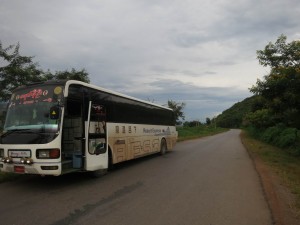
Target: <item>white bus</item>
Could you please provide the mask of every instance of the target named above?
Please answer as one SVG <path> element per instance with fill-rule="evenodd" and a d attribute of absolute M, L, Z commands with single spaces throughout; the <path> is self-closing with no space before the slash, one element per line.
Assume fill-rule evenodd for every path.
<path fill-rule="evenodd" d="M 9 102 L 3 130 L 0 140 L 0 171 L 25 174 L 52 175 L 56 176 L 77 171 L 93 171 L 96 175 L 106 171 L 111 165 L 155 153 L 163 154 L 174 147 L 177 139 L 177 133 L 175 125 L 174 113 L 171 109 L 121 94 L 79 81 L 69 80 L 67 81 L 50 81 L 19 87 L 13 92 Z"/>

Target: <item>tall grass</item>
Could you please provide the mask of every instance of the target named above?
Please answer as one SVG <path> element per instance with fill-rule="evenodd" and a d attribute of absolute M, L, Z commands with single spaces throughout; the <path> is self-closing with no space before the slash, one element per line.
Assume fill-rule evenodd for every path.
<path fill-rule="evenodd" d="M 296 157 L 300 155 L 300 131 L 295 128 L 284 127 L 286 126 L 279 124 L 278 125 L 264 129 L 259 129 L 252 127 L 245 128 L 252 137 L 262 141 L 280 148 L 283 149 L 290 154 Z"/>
<path fill-rule="evenodd" d="M 201 126 L 193 127 L 179 127 L 177 128 L 178 134 L 178 141 L 182 141 L 191 139 L 200 138 L 206 136 L 208 136 L 223 132 L 227 131 L 228 129 L 211 126 L 199 125 Z"/>

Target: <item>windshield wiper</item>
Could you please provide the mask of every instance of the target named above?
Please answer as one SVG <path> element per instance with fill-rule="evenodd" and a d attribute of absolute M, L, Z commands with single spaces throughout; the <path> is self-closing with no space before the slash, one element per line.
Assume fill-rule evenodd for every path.
<path fill-rule="evenodd" d="M 10 134 L 22 131 L 28 131 L 32 129 L 12 129 L 10 130 L 9 130 L 3 134 L 2 133 L 1 137 L 5 137 Z"/>

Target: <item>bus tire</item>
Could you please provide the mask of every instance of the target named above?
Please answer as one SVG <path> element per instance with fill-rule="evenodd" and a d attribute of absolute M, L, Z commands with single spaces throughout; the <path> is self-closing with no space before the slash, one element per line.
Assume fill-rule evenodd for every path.
<path fill-rule="evenodd" d="M 106 169 L 101 169 L 99 170 L 91 171 L 90 173 L 93 178 L 98 178 L 103 176 L 107 174 L 108 170 Z"/>
<path fill-rule="evenodd" d="M 161 140 L 160 151 L 160 155 L 162 155 L 166 154 L 167 150 L 167 144 L 165 139 L 164 138 Z"/>

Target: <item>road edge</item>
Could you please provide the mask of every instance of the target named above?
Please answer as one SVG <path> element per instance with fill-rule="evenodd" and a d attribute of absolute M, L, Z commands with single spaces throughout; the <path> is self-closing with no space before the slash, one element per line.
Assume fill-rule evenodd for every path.
<path fill-rule="evenodd" d="M 294 214 L 289 206 L 291 200 L 287 200 L 293 198 L 293 197 L 289 190 L 281 184 L 281 178 L 267 165 L 256 155 L 249 150 L 247 146 L 244 142 L 242 136 L 242 131 L 240 137 L 242 143 L 251 159 L 260 181 L 264 195 L 271 213 L 272 221 L 274 225 L 300 225 L 300 219 L 295 218 Z"/>

